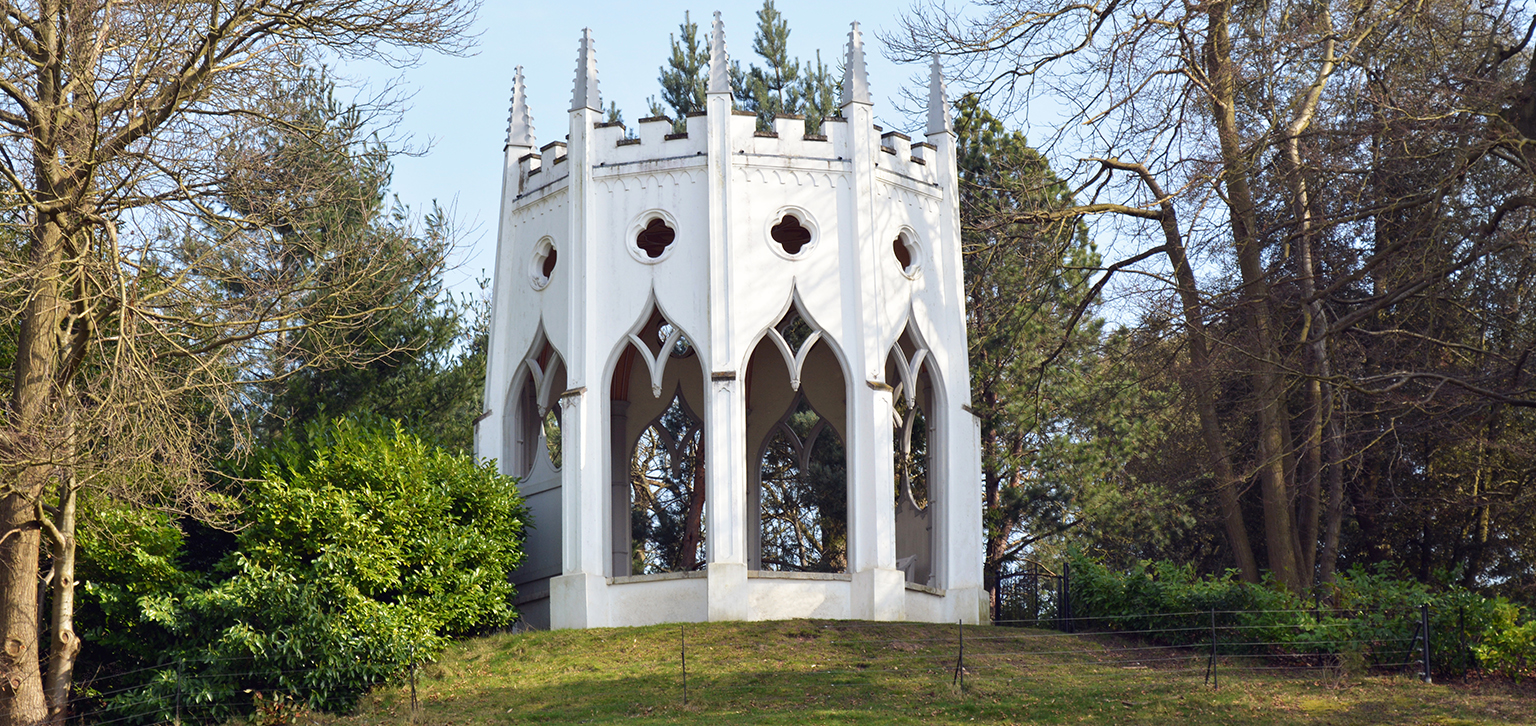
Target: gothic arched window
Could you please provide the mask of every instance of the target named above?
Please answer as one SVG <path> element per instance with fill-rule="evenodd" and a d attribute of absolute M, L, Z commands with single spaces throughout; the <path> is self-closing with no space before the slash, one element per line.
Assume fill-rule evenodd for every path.
<path fill-rule="evenodd" d="M 896 566 L 904 572 L 909 582 L 932 585 L 936 579 L 932 500 L 940 478 L 934 459 L 934 439 L 938 432 L 934 427 L 933 406 L 936 393 L 928 362 L 929 352 L 909 328 L 894 344 L 887 359 L 886 378 L 893 386 L 893 437 L 895 500 Z"/>

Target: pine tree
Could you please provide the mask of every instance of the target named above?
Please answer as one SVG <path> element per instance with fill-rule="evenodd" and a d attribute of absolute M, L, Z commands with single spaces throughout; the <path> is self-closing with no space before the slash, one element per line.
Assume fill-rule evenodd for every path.
<path fill-rule="evenodd" d="M 698 25 L 692 22 L 689 13 L 685 11 L 685 20 L 679 27 L 680 35 L 670 35 L 671 55 L 666 65 L 660 68 L 661 101 L 649 99 L 651 116 L 671 115 L 675 134 L 685 132 L 687 114 L 704 111 L 710 55 L 707 45 L 698 39 Z"/>
<path fill-rule="evenodd" d="M 1116 469 L 1136 456 L 1158 432 L 1155 423 L 1125 413 L 1139 396 L 1155 399 L 1156 392 L 1139 392 L 1110 349 L 1119 343 L 1107 332 L 1095 301 L 1075 320 L 1076 306 L 1101 263 L 1084 222 L 1072 216 L 1047 225 L 1015 222 L 1021 213 L 1057 210 L 1073 205 L 1071 192 L 1020 132 L 1008 129 L 970 94 L 958 101 L 955 116 L 969 356 L 974 408 L 980 424 L 985 512 L 985 575 L 989 590 L 1028 555 L 1059 534 L 1093 528 L 1093 537 L 1112 537 L 1098 522 L 1133 521 L 1148 541 L 1177 526 L 1159 500 L 1117 488 Z"/>
<path fill-rule="evenodd" d="M 806 71 L 802 84 L 801 95 L 805 119 L 806 135 L 822 135 L 822 125 L 825 118 L 837 116 L 839 112 L 838 99 L 841 71 L 834 73 L 833 69 L 823 63 L 818 49 L 815 64 L 806 63 Z"/>
<path fill-rule="evenodd" d="M 752 49 L 765 61 L 765 68 L 754 65 L 744 72 L 738 63 L 733 64 L 731 71 L 733 92 L 743 108 L 757 113 L 759 130 L 771 130 L 773 118 L 779 114 L 795 115 L 800 112 L 802 97 L 799 61 L 789 58 L 787 40 L 790 32 L 784 19 L 774 6 L 773 0 L 765 0 L 763 7 L 757 14 L 759 22 Z"/>

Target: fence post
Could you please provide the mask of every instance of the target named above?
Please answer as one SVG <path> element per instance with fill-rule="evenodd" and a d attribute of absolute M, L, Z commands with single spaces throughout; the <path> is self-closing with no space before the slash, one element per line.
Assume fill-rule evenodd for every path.
<path fill-rule="evenodd" d="M 1065 581 L 1065 569 L 1061 575 L 1056 577 L 1055 619 L 1054 626 L 1058 631 L 1066 632 L 1066 620 Z"/>
<path fill-rule="evenodd" d="M 964 687 L 963 670 L 964 647 L 963 636 L 963 620 L 957 621 L 958 641 L 958 652 L 955 672 L 952 681 L 952 685 L 958 685 L 963 692 Z"/>
<path fill-rule="evenodd" d="M 1210 611 L 1210 649 L 1206 679 L 1207 683 L 1212 685 L 1213 690 L 1219 690 L 1219 677 L 1216 669 L 1217 647 L 1217 636 L 1215 611 L 1213 607 Z"/>
<path fill-rule="evenodd" d="M 1426 684 L 1432 683 L 1431 666 L 1431 635 L 1428 602 L 1420 605 L 1421 628 L 1423 636 L 1421 653 L 1422 671 L 1421 680 Z"/>
<path fill-rule="evenodd" d="M 413 642 L 409 650 L 409 676 L 411 703 L 410 701 L 412 717 L 414 721 L 414 716 L 418 709 L 417 674 L 416 650 Z"/>
<path fill-rule="evenodd" d="M 1064 562 L 1061 580 L 1063 606 L 1065 611 L 1065 623 L 1064 632 L 1070 633 L 1074 631 L 1073 624 L 1073 616 L 1070 589 L 1070 562 Z"/>
<path fill-rule="evenodd" d="M 175 725 L 180 726 L 182 720 L 182 702 L 184 659 L 179 657 L 177 660 L 177 669 L 175 699 Z"/>
<path fill-rule="evenodd" d="M 680 655 L 682 674 L 683 704 L 686 708 L 688 701 L 688 696 L 686 668 L 686 645 L 685 624 L 680 622 Z"/>

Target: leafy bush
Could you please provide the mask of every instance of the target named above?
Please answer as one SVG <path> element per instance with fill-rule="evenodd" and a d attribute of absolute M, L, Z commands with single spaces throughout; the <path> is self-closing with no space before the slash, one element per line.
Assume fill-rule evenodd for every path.
<path fill-rule="evenodd" d="M 145 723 L 162 721 L 179 702 L 199 719 L 216 721 L 251 709 L 250 691 L 294 695 L 307 706 L 332 711 L 347 711 L 368 687 L 399 675 L 409 664 L 433 657 L 452 638 L 506 626 L 515 616 L 509 575 L 521 561 L 526 512 L 513 481 L 467 455 L 447 453 L 392 425 L 385 429 L 340 421 L 309 431 L 307 446 L 292 444 L 262 454 L 261 478 L 245 487 L 243 525 L 232 550 L 209 572 L 186 572 L 175 565 L 184 544 L 181 532 L 164 519 L 122 517 L 137 525 L 124 531 L 130 547 L 104 548 L 87 567 L 86 599 L 97 622 L 89 634 L 113 651 L 119 668 L 146 667 L 129 689 L 117 684 L 99 700 L 113 717 L 137 716 Z"/>
<path fill-rule="evenodd" d="M 1518 680 L 1536 668 L 1536 619 L 1519 623 L 1521 608 L 1500 598 L 1490 614 L 1490 623 L 1479 642 L 1472 649 L 1478 659 L 1485 667 Z"/>
<path fill-rule="evenodd" d="M 309 435 L 310 446 L 291 445 L 280 451 L 249 491 L 248 528 L 240 534 L 240 551 L 257 565 L 294 573 L 302 579 L 334 579 L 356 588 L 364 598 L 407 606 L 431 620 L 434 631 L 450 636 L 470 635 L 505 625 L 513 620 L 511 573 L 522 560 L 521 546 L 527 513 L 512 479 L 495 473 L 493 465 L 431 446 L 393 424 L 390 430 L 369 428 L 344 420 Z"/>
<path fill-rule="evenodd" d="M 1421 582 L 1392 578 L 1385 567 L 1369 570 L 1359 567 L 1335 577 L 1329 605 L 1297 597 L 1269 580 L 1256 585 L 1241 581 L 1234 570 L 1215 576 L 1196 576 L 1193 566 L 1141 561 L 1122 573 L 1085 556 L 1076 553 L 1070 559 L 1074 628 L 1136 631 L 1157 642 L 1192 645 L 1209 643 L 1212 617 L 1217 621 L 1222 652 L 1238 653 L 1334 656 L 1373 665 L 1406 663 L 1420 658 L 1416 643 L 1423 605 L 1430 609 L 1431 664 L 1445 672 L 1478 666 L 1517 678 L 1536 664 L 1536 622 L 1523 608 L 1502 598 L 1489 598 L 1455 586 L 1436 591 Z"/>

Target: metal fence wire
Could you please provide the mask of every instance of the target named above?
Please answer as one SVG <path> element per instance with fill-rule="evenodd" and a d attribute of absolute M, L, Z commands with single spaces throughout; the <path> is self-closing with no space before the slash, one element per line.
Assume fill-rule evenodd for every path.
<path fill-rule="evenodd" d="M 1014 577 L 1017 598 L 1002 612 L 1025 616 L 994 621 L 990 626 L 956 625 L 938 628 L 916 624 L 851 621 L 800 621 L 776 638 L 762 638 L 751 647 L 713 647 L 709 633 L 681 626 L 663 631 L 677 649 L 675 661 L 648 664 L 658 691 L 650 695 L 658 704 L 740 697 L 770 698 L 804 688 L 807 680 L 826 694 L 869 684 L 884 671 L 963 693 L 990 684 L 1024 682 L 1070 671 L 1074 678 L 1185 677 L 1212 689 L 1260 673 L 1405 674 L 1428 680 L 1435 675 L 1464 675 L 1468 664 L 1466 633 L 1431 631 L 1436 615 L 1427 607 L 1372 610 L 1220 610 L 1104 615 L 1072 614 L 1066 593 L 1069 574 L 1042 572 Z M 320 705 L 328 692 L 306 686 L 318 680 L 315 669 L 263 670 L 251 657 L 215 662 L 172 662 L 142 669 L 80 677 L 69 724 L 140 726 L 218 724 L 260 708 L 268 710 Z M 417 711 L 417 668 L 412 664 L 387 682 L 409 690 L 411 711 Z M 797 648 L 815 647 L 816 661 L 806 665 Z M 784 670 L 797 671 L 797 679 L 763 677 Z M 1452 612 L 1442 622 L 1462 622 Z"/>

